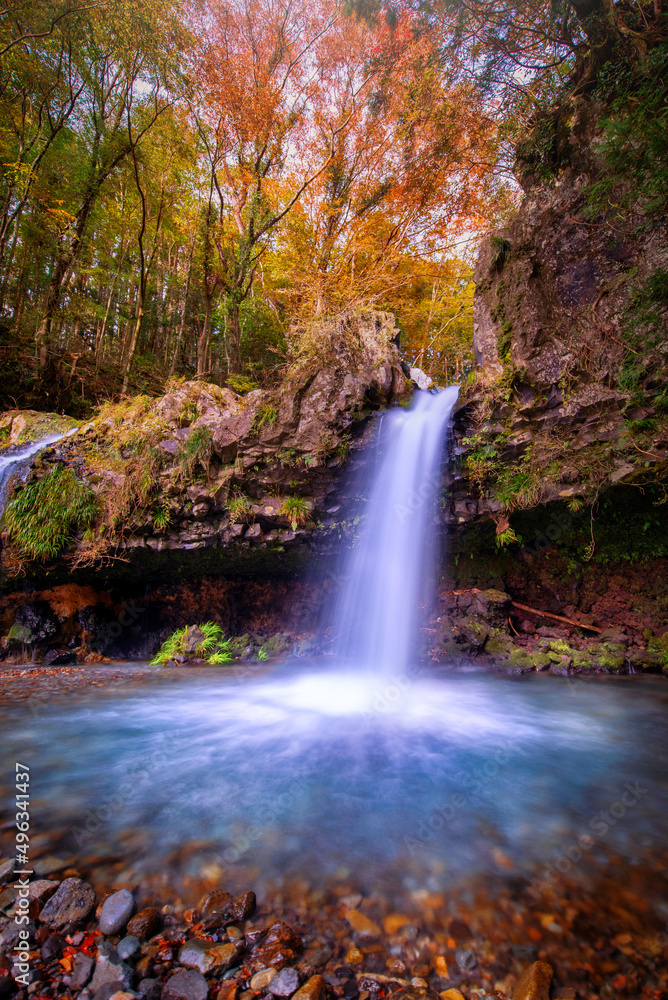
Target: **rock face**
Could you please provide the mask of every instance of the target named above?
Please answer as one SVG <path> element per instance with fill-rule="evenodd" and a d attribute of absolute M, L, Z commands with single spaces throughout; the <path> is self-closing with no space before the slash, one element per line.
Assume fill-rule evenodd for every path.
<path fill-rule="evenodd" d="M 0 608 L 3 641 L 0 656 L 40 652 L 57 662 L 70 662 L 85 654 L 127 657 L 150 657 L 156 649 L 155 627 L 169 628 L 170 598 L 166 603 L 167 622 L 127 596 L 145 592 L 145 583 L 159 588 L 169 579 L 291 579 L 305 567 L 316 525 L 334 523 L 342 466 L 359 445 L 370 414 L 412 391 L 402 369 L 393 316 L 367 311 L 292 332 L 293 358 L 278 390 L 254 390 L 245 395 L 201 382 L 176 383 L 159 399 L 138 398 L 103 410 L 98 418 L 38 457 L 29 475 L 35 481 L 64 465 L 95 494 L 98 515 L 91 530 L 77 532 L 61 557 L 49 566 L 22 561 L 21 554 L 6 543 L 1 554 L 5 578 L 26 571 L 34 592 L 33 600 L 22 580 Z M 228 634 L 244 635 L 249 625 L 233 611 Z M 198 622 L 197 601 L 187 623 Z"/>
<path fill-rule="evenodd" d="M 665 470 L 668 451 L 668 422 L 663 402 L 668 376 L 668 347 L 661 333 L 668 320 L 668 297 L 664 288 L 668 251 L 662 228 L 648 223 L 625 226 L 592 208 L 593 187 L 607 169 L 601 157 L 601 108 L 590 98 L 578 97 L 559 110 L 558 141 L 548 163 L 538 137 L 532 135 L 520 146 L 516 174 L 525 190 L 524 202 L 506 229 L 483 244 L 476 268 L 475 347 L 481 370 L 463 390 L 455 417 L 456 434 L 468 455 L 465 484 L 455 490 L 456 522 L 557 499 L 592 495 L 597 489 L 624 481 L 659 479 Z M 513 465 L 525 476 L 524 490 L 518 482 L 510 490 L 498 488 L 498 474 Z"/>

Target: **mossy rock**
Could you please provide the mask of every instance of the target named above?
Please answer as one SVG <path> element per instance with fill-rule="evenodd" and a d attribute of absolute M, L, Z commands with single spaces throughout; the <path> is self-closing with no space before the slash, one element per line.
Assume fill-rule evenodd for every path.
<path fill-rule="evenodd" d="M 7 642 L 11 649 L 25 645 L 29 645 L 37 641 L 37 638 L 27 626 L 15 623 L 11 627 L 7 636 Z"/>
<path fill-rule="evenodd" d="M 261 652 L 270 658 L 277 658 L 286 656 L 292 650 L 292 638 L 286 633 L 276 633 L 264 642 L 261 647 Z"/>

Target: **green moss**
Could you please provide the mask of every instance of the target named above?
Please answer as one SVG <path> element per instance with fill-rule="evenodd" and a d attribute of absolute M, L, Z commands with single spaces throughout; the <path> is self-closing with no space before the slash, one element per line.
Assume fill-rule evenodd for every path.
<path fill-rule="evenodd" d="M 28 484 L 7 504 L 4 515 L 4 524 L 10 538 L 22 557 L 44 561 L 54 559 L 72 540 L 72 533 L 90 527 L 97 513 L 97 505 L 95 495 L 88 485 L 74 475 L 71 469 L 58 466 L 36 481 Z"/>
<path fill-rule="evenodd" d="M 208 475 L 213 446 L 211 429 L 205 425 L 194 428 L 181 446 L 177 457 L 182 479 L 188 479 L 193 477 L 199 467 Z"/>

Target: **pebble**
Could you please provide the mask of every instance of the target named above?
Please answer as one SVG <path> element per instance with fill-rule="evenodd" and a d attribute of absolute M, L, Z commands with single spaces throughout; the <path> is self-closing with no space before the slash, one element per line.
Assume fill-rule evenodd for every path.
<path fill-rule="evenodd" d="M 379 926 L 372 920 L 360 911 L 355 909 L 348 909 L 345 915 L 347 920 L 356 932 L 362 936 L 380 936 L 382 932 Z"/>
<path fill-rule="evenodd" d="M 410 918 L 402 914 L 393 913 L 385 917 L 383 921 L 383 928 L 388 935 L 393 935 L 404 926 L 410 922 Z"/>
<path fill-rule="evenodd" d="M 463 995 L 457 988 L 453 988 L 444 991 L 439 994 L 441 1000 L 465 1000 Z"/>
<path fill-rule="evenodd" d="M 162 985 L 158 980 L 151 978 L 144 978 L 139 984 L 137 990 L 140 995 L 146 998 L 146 1000 L 159 1000 L 162 992 Z"/>
<path fill-rule="evenodd" d="M 14 878 L 19 876 L 14 876 L 14 858 L 9 858 L 0 860 L 0 883 L 4 883 L 14 881 Z"/>
<path fill-rule="evenodd" d="M 286 967 L 279 972 L 269 983 L 267 989 L 273 995 L 279 997 L 289 997 L 299 988 L 299 978 L 296 969 L 290 967 Z"/>
<path fill-rule="evenodd" d="M 109 1000 L 116 993 L 123 991 L 125 988 L 123 983 L 119 980 L 105 983 L 96 991 L 95 991 L 93 1000 Z M 79 999 L 81 1000 L 81 995 Z"/>
<path fill-rule="evenodd" d="M 120 941 L 116 947 L 116 950 L 120 958 L 124 960 L 131 958 L 141 950 L 141 945 L 136 936 L 128 935 Z"/>
<path fill-rule="evenodd" d="M 216 995 L 216 1000 L 236 1000 L 239 987 L 239 983 L 233 980 L 231 980 L 222 983 L 221 986 Z"/>
<path fill-rule="evenodd" d="M 95 962 L 93 958 L 79 951 L 74 960 L 73 967 L 69 985 L 72 990 L 79 990 L 86 986 L 90 980 L 93 972 Z"/>
<path fill-rule="evenodd" d="M 252 916 L 256 908 L 256 894 L 252 891 L 248 891 L 234 898 L 230 908 L 230 915 L 237 920 L 245 920 Z"/>
<path fill-rule="evenodd" d="M 544 962 L 537 961 L 527 968 L 522 975 L 513 992 L 513 1000 L 549 1000 L 549 990 L 553 974 L 552 966 Z"/>
<path fill-rule="evenodd" d="M 127 933 L 134 936 L 141 941 L 151 938 L 161 930 L 163 922 L 163 917 L 161 911 L 155 907 L 147 907 L 136 914 L 127 924 Z"/>
<path fill-rule="evenodd" d="M 278 974 L 278 970 L 272 967 L 258 971 L 251 979 L 250 984 L 251 990 L 257 991 L 261 991 L 265 989 Z"/>
<path fill-rule="evenodd" d="M 293 1000 L 324 1000 L 326 985 L 323 976 L 319 975 L 313 975 L 304 984 L 293 996 Z"/>
<path fill-rule="evenodd" d="M 227 915 L 233 902 L 233 897 L 231 893 L 223 890 L 214 890 L 207 895 L 200 903 L 197 908 L 199 910 L 201 919 L 208 927 L 220 926 Z"/>
<path fill-rule="evenodd" d="M 42 909 L 39 915 L 41 921 L 51 927 L 61 928 L 71 923 L 80 923 L 86 920 L 95 907 L 95 894 L 91 885 L 84 881 L 77 878 L 67 878 L 60 885 L 54 895 L 50 898 Z"/>
<path fill-rule="evenodd" d="M 294 962 L 302 951 L 304 946 L 302 939 L 290 926 L 280 920 L 269 927 L 263 945 L 258 952 L 258 957 L 268 966 L 273 966 L 279 969 Z"/>
<path fill-rule="evenodd" d="M 61 958 L 67 943 L 64 937 L 56 933 L 52 933 L 46 940 L 42 946 L 40 954 L 43 962 L 47 965 Z"/>
<path fill-rule="evenodd" d="M 113 936 L 123 929 L 132 916 L 134 909 L 134 897 L 128 889 L 122 889 L 109 896 L 102 905 L 99 921 L 100 930 L 106 936 Z"/>
<path fill-rule="evenodd" d="M 238 960 L 238 952 L 234 945 L 230 943 L 213 944 L 209 941 L 204 939 L 191 939 L 182 946 L 179 953 L 179 962 L 183 965 L 196 969 L 202 973 L 213 971 L 222 972 L 226 971 Z"/>
<path fill-rule="evenodd" d="M 162 1000 L 207 1000 L 208 992 L 208 984 L 203 975 L 197 971 L 189 970 L 176 972 L 165 984 L 162 994 Z"/>
<path fill-rule="evenodd" d="M 131 986 L 135 976 L 134 970 L 120 958 L 116 950 L 109 942 L 101 941 L 98 950 L 98 956 L 91 984 L 91 989 L 96 995 L 97 1000 L 97 991 L 106 984 L 120 982 L 120 989 L 125 989 Z"/>

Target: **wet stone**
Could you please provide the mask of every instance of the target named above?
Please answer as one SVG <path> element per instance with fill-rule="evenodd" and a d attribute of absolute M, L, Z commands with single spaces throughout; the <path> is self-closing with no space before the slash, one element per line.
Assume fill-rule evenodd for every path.
<path fill-rule="evenodd" d="M 90 980 L 93 973 L 94 961 L 92 957 L 80 952 L 75 956 L 72 972 L 70 979 L 70 989 L 80 989 L 87 985 Z"/>
<path fill-rule="evenodd" d="M 98 990 L 94 992 L 94 1000 L 109 1000 L 114 994 L 124 990 L 124 984 L 120 981 L 111 981 L 102 985 Z"/>
<path fill-rule="evenodd" d="M 142 949 L 139 940 L 134 935 L 128 935 L 120 941 L 116 948 L 118 954 L 121 959 L 126 960 L 134 956 Z"/>
<path fill-rule="evenodd" d="M 259 971 L 251 978 L 250 985 L 251 990 L 258 991 L 258 992 L 264 990 L 278 974 L 278 970 L 270 967 Z"/>
<path fill-rule="evenodd" d="M 208 992 L 208 983 L 202 974 L 193 970 L 188 971 L 179 971 L 168 980 L 162 992 L 162 1000 L 207 1000 Z"/>
<path fill-rule="evenodd" d="M 236 962 L 238 955 L 237 950 L 233 944 L 229 943 L 214 944 L 204 939 L 191 939 L 182 946 L 179 953 L 179 962 L 183 965 L 196 969 L 202 973 L 213 971 L 222 972 L 226 971 Z"/>
<path fill-rule="evenodd" d="M 303 949 L 303 941 L 293 928 L 280 920 L 269 927 L 263 944 L 258 953 L 258 957 L 269 966 L 273 966 L 279 969 L 294 962 Z"/>
<path fill-rule="evenodd" d="M 294 995 L 292 1000 L 323 1000 L 325 994 L 326 984 L 322 975 L 315 975 L 310 977 Z"/>
<path fill-rule="evenodd" d="M 513 992 L 513 1000 L 549 1000 L 549 989 L 553 974 L 552 966 L 544 962 L 536 961 L 525 970 Z"/>
<path fill-rule="evenodd" d="M 205 897 L 200 903 L 198 907 L 201 919 L 207 926 L 212 927 L 220 925 L 230 912 L 230 908 L 233 901 L 232 894 L 223 890 L 214 890 Z"/>
<path fill-rule="evenodd" d="M 43 962 L 47 965 L 61 958 L 64 950 L 67 944 L 66 939 L 59 934 L 55 933 L 48 937 L 42 946 L 40 954 Z"/>
<path fill-rule="evenodd" d="M 162 985 L 157 979 L 147 978 L 141 981 L 138 986 L 138 993 L 147 1000 L 159 1000 L 163 989 Z"/>
<path fill-rule="evenodd" d="M 297 971 L 293 968 L 288 967 L 281 970 L 276 977 L 272 979 L 267 988 L 268 992 L 278 997 L 289 997 L 296 991 L 299 985 L 299 980 Z"/>
<path fill-rule="evenodd" d="M 100 929 L 104 935 L 109 936 L 115 935 L 125 927 L 132 915 L 134 908 L 134 898 L 131 892 L 125 888 L 108 897 L 102 905 L 99 922 Z"/>
<path fill-rule="evenodd" d="M 161 930 L 163 922 L 162 914 L 158 908 L 154 907 L 148 907 L 138 912 L 128 923 L 126 929 L 128 934 L 133 935 L 141 941 L 151 938 Z"/>
<path fill-rule="evenodd" d="M 237 920 L 245 920 L 252 916 L 256 907 L 256 894 L 252 891 L 248 891 L 234 898 L 230 908 L 230 915 Z"/>
<path fill-rule="evenodd" d="M 49 926 L 56 928 L 60 928 L 72 923 L 81 923 L 86 920 L 94 908 L 95 904 L 95 894 L 93 888 L 88 883 L 76 878 L 68 878 L 63 881 L 58 889 L 42 909 L 40 915 L 40 920 Z"/>
<path fill-rule="evenodd" d="M 131 986 L 135 976 L 134 970 L 120 958 L 117 952 L 110 943 L 103 941 L 99 944 L 98 957 L 91 985 L 91 989 L 96 993 L 104 985 L 114 982 L 120 982 L 120 988 L 125 989 Z"/>

